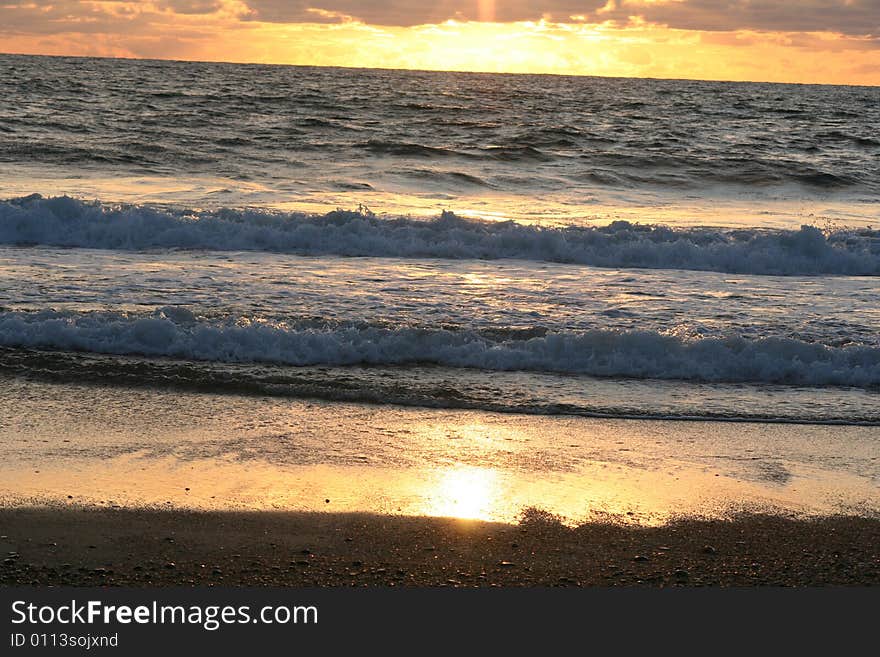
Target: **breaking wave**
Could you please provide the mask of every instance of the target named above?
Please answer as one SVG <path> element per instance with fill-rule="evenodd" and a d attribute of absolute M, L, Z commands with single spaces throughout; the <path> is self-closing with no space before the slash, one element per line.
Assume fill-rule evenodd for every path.
<path fill-rule="evenodd" d="M 809 225 L 797 230 L 680 228 L 616 221 L 606 226 L 559 228 L 466 219 L 447 211 L 435 219 L 380 218 L 367 211 L 336 210 L 323 215 L 228 209 L 208 211 L 160 209 L 144 206 L 86 202 L 67 197 L 46 198 L 36 195 L 0 201 L 0 243 L 14 245 L 38 245 L 133 250 L 166 249 L 253 250 L 315 255 L 500 259 L 509 258 L 620 268 L 682 269 L 765 275 L 880 275 L 880 231 L 870 229 L 823 231 Z"/>
<path fill-rule="evenodd" d="M 779 337 L 749 339 L 739 336 L 703 338 L 651 331 L 594 330 L 579 332 L 556 332 L 528 338 L 502 337 L 469 329 L 337 325 L 321 329 L 298 327 L 243 318 L 211 320 L 195 316 L 186 308 L 172 307 L 145 314 L 106 312 L 8 311 L 0 313 L 0 346 L 176 358 L 229 363 L 265 363 L 300 366 L 311 365 L 393 365 L 426 364 L 500 371 L 518 370 L 611 377 L 724 382 L 775 383 L 795 385 L 873 387 L 880 385 L 880 348 L 862 345 L 836 347 Z"/>

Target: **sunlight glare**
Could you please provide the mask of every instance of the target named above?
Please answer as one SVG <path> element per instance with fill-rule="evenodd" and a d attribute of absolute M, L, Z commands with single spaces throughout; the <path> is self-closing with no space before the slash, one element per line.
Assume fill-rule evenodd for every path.
<path fill-rule="evenodd" d="M 458 465 L 440 471 L 426 502 L 427 508 L 424 514 L 436 516 L 486 520 L 494 517 L 493 500 L 499 496 L 500 492 L 498 471 L 494 469 Z"/>

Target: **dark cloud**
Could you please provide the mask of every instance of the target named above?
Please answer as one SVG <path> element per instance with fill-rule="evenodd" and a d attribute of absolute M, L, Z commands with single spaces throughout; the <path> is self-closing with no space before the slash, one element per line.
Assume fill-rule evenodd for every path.
<path fill-rule="evenodd" d="M 220 0 L 161 0 L 155 4 L 162 9 L 170 9 L 176 13 L 194 15 L 215 13 L 220 8 L 221 4 Z"/>
<path fill-rule="evenodd" d="M 334 14 L 349 16 L 369 24 L 391 26 L 408 26 L 443 22 L 450 19 L 474 21 L 491 19 L 500 22 L 539 20 L 544 17 L 559 22 L 569 22 L 572 15 L 583 15 L 601 8 L 607 0 L 497 0 L 490 2 L 475 0 L 438 0 L 431 2 L 413 2 L 409 0 L 245 0 L 253 10 L 250 19 L 274 22 L 303 22 L 320 18 L 315 9 Z M 325 14 L 324 20 L 340 20 L 331 17 Z"/>
<path fill-rule="evenodd" d="M 794 32 L 836 32 L 853 36 L 873 36 L 880 40 L 880 0 L 686 0 L 658 4 L 635 0 L 500 0 L 433 0 L 427 3 L 408 0 L 242 0 L 251 11 L 240 16 L 241 20 L 280 23 L 336 23 L 350 17 L 368 24 L 387 26 L 407 26 L 456 20 L 492 20 L 504 22 L 546 19 L 555 22 L 570 22 L 575 15 L 588 22 L 610 21 L 619 26 L 629 25 L 634 17 L 673 28 L 716 32 L 742 30 Z M 75 0 L 8 0 L 0 6 L 0 33 L 25 33 L 38 34 L 111 31 L 153 22 L 157 15 L 155 11 L 136 11 L 138 2 L 82 2 Z M 154 8 L 206 19 L 222 7 L 222 0 L 156 0 L 139 4 L 145 10 Z"/>
<path fill-rule="evenodd" d="M 129 23 L 124 17 L 111 15 L 95 4 L 87 4 L 73 0 L 59 0 L 55 2 L 39 0 L 33 2 L 0 5 L 0 33 L 15 34 L 33 34 L 44 35 L 75 31 L 89 33 L 120 30 Z"/>
<path fill-rule="evenodd" d="M 0 0 L 0 33 L 48 35 L 73 32 L 90 34 L 127 32 L 133 34 L 153 30 L 160 24 L 167 24 L 174 20 L 174 16 L 162 15 L 161 11 L 169 11 L 179 15 L 196 16 L 209 15 L 218 11 L 222 5 L 221 0 L 156 0 L 152 3 L 118 0 L 104 0 L 100 3 L 77 0 L 5 0 Z"/>
<path fill-rule="evenodd" d="M 766 31 L 830 31 L 853 35 L 880 35 L 880 0 L 686 0 L 659 4 L 642 2 L 638 0 L 619 0 L 604 10 L 607 0 L 495 0 L 492 19 L 501 22 L 547 19 L 558 22 L 569 22 L 572 16 L 584 16 L 591 22 L 613 21 L 625 25 L 633 15 L 674 28 L 690 30 L 725 31 L 744 29 Z M 485 8 L 489 3 L 472 0 L 439 0 L 435 2 L 415 3 L 405 0 L 245 0 L 253 10 L 250 19 L 274 22 L 337 21 L 331 14 L 348 15 L 369 24 L 396 26 L 406 26 L 429 23 L 439 23 L 451 18 L 462 20 L 479 20 L 488 18 Z M 322 16 L 308 9 L 320 9 L 328 12 Z"/>
<path fill-rule="evenodd" d="M 688 0 L 669 4 L 640 6 L 638 2 L 618 3 L 619 7 L 605 14 L 608 19 L 627 20 L 631 14 L 641 15 L 645 20 L 679 29 L 712 31 L 747 30 L 794 32 L 811 32 L 828 31 L 861 36 L 873 35 L 880 36 L 880 0 L 805 0 L 789 1 L 759 0 Z"/>

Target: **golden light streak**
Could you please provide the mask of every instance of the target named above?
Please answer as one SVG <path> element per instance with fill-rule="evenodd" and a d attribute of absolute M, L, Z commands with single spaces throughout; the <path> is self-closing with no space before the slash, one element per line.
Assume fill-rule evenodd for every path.
<path fill-rule="evenodd" d="M 495 18 L 495 0 L 478 0 L 478 14 L 480 22 L 494 22 Z"/>

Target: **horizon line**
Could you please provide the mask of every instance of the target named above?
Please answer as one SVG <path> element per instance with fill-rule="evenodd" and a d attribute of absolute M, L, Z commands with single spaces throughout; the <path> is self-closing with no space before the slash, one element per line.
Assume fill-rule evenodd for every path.
<path fill-rule="evenodd" d="M 98 55 L 66 55 L 10 52 L 0 51 L 0 56 L 110 60 L 203 64 L 222 64 L 246 66 L 264 66 L 335 69 L 369 71 L 402 71 L 420 73 L 448 73 L 482 75 L 541 76 L 627 80 L 676 81 L 683 82 L 713 82 L 729 84 L 762 84 L 804 86 L 850 87 L 873 89 L 880 88 L 880 82 L 873 84 L 846 84 L 823 82 L 788 82 L 761 80 L 740 80 L 709 78 L 663 77 L 641 76 L 618 76 L 584 73 L 530 72 L 442 69 L 406 68 L 310 64 L 296 63 L 187 59 Z"/>

